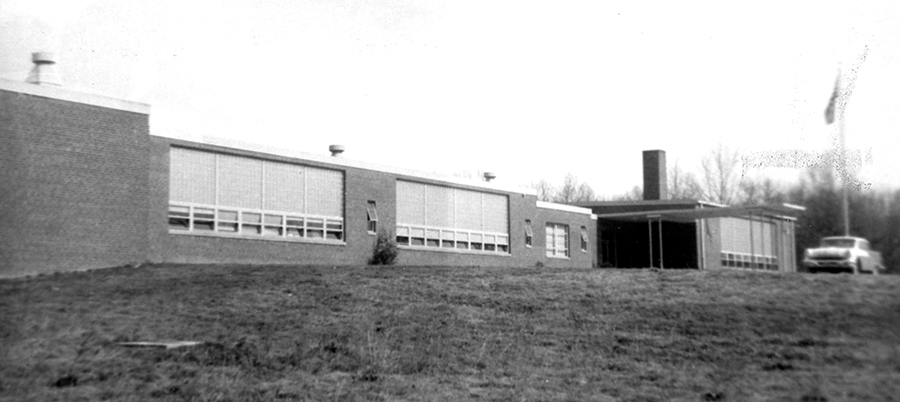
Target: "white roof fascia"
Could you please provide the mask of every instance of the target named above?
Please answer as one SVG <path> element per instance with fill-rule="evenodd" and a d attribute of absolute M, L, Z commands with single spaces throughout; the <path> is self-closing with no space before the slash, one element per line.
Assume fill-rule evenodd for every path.
<path fill-rule="evenodd" d="M 535 205 L 539 208 L 550 209 L 569 212 L 585 214 L 590 216 L 593 215 L 591 209 L 573 206 L 542 201 L 537 201 Z"/>
<path fill-rule="evenodd" d="M 782 203 L 782 207 L 783 206 L 787 208 L 796 210 L 801 211 L 806 211 L 806 207 L 794 204 L 786 203 Z"/>
<path fill-rule="evenodd" d="M 0 90 L 4 90 L 19 93 L 48 98 L 72 102 L 149 115 L 150 113 L 150 105 L 142 103 L 76 91 L 62 87 L 35 84 L 5 79 L 0 79 Z"/>
<path fill-rule="evenodd" d="M 698 203 L 702 206 L 704 205 L 721 208 L 724 208 L 729 207 L 725 204 L 717 203 L 709 201 L 699 201 L 698 199 Z"/>
<path fill-rule="evenodd" d="M 175 137 L 169 137 L 153 134 L 154 136 L 174 139 L 176 140 L 218 146 L 305 160 L 339 166 L 389 173 L 409 177 L 411 181 L 417 178 L 464 186 L 473 187 L 497 191 L 532 195 L 536 195 L 536 190 L 507 185 L 499 184 L 449 176 L 403 168 L 382 165 L 339 157 L 327 155 L 309 153 L 288 149 L 231 139 L 212 136 L 202 136 L 200 140 Z"/>

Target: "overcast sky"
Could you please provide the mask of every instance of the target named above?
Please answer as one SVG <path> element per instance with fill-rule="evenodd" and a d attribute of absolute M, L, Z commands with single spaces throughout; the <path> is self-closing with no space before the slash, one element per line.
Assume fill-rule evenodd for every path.
<path fill-rule="evenodd" d="M 179 1 L 0 0 L 0 77 L 24 81 L 30 69 L 31 51 L 56 51 L 59 71 L 67 87 L 151 104 L 151 134 L 181 138 L 220 137 L 321 154 L 334 142 L 347 145 L 346 158 L 449 174 L 485 170 L 497 171 L 499 182 L 522 185 L 542 179 L 558 183 L 571 171 L 601 194 L 616 196 L 641 183 L 641 150 L 666 149 L 670 163 L 692 171 L 718 142 L 747 153 L 786 150 L 825 152 L 834 145 L 835 125 L 825 125 L 824 114 L 840 62 L 849 71 L 868 47 L 846 115 L 847 146 L 871 157 L 858 176 L 878 187 L 900 187 L 900 2 L 831 3 L 805 2 L 639 2 L 439 0 Z M 797 171 L 747 169 L 747 175 L 773 174 L 784 181 L 797 176 Z"/>

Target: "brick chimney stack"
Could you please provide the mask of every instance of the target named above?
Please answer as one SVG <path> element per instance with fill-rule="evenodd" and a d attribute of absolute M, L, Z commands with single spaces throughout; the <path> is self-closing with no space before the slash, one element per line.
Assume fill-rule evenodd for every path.
<path fill-rule="evenodd" d="M 663 200 L 668 199 L 667 188 L 666 156 L 664 150 L 645 150 L 643 153 L 643 200 Z"/>

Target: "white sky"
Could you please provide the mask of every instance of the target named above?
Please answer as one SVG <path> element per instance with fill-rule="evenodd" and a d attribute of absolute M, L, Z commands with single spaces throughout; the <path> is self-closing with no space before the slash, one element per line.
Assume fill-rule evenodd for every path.
<path fill-rule="evenodd" d="M 323 154 L 333 142 L 347 145 L 346 158 L 449 174 L 492 169 L 501 182 L 523 185 L 542 179 L 557 183 L 570 171 L 604 195 L 617 195 L 641 183 L 641 150 L 666 149 L 669 163 L 693 170 L 718 142 L 745 152 L 797 149 L 824 153 L 833 145 L 835 125 L 826 126 L 823 115 L 840 61 L 847 71 L 868 45 L 868 57 L 861 67 L 846 119 L 848 146 L 873 156 L 859 176 L 877 187 L 900 187 L 900 2 L 833 3 L 803 2 L 651 2 L 407 0 L 207 1 L 0 0 L 0 77 L 24 81 L 31 67 L 31 51 L 56 51 L 59 71 L 67 87 L 151 104 L 151 134 L 192 139 L 213 136 Z M 798 173 L 782 169 L 747 174 L 774 174 L 784 181 Z"/>

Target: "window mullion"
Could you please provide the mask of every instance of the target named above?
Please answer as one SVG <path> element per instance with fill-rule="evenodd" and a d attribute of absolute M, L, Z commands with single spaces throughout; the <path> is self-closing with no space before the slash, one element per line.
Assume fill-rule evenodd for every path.
<path fill-rule="evenodd" d="M 219 194 L 220 190 L 219 175 L 220 170 L 219 155 L 215 153 L 214 173 L 214 199 L 215 205 L 219 205 Z"/>

